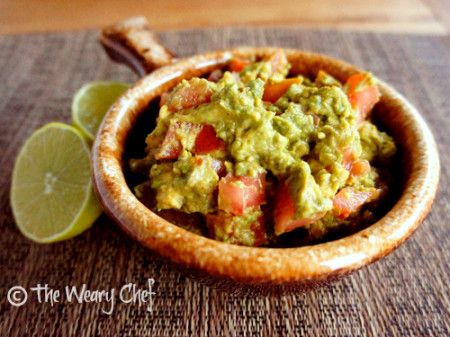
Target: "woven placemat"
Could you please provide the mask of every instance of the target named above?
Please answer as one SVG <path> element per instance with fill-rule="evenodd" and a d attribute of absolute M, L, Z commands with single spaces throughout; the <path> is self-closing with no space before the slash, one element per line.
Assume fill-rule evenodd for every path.
<path fill-rule="evenodd" d="M 14 159 L 22 143 L 38 126 L 53 120 L 70 121 L 70 104 L 73 93 L 85 82 L 101 79 L 135 81 L 136 77 L 127 69 L 109 61 L 96 41 L 97 32 L 78 32 L 13 36 L 0 36 L 0 296 L 0 336 L 274 336 L 278 335 L 343 336 L 448 336 L 450 332 L 449 263 L 450 259 L 449 224 L 450 180 L 448 168 L 450 164 L 450 106 L 449 102 L 450 72 L 450 36 L 419 36 L 288 29 L 223 29 L 169 32 L 160 34 L 163 42 L 180 56 L 237 45 L 272 45 L 310 50 L 341 58 L 369 70 L 398 89 L 420 110 L 432 129 L 440 150 L 442 171 L 439 193 L 430 214 L 410 240 L 388 257 L 329 286 L 301 294 L 270 297 L 248 297 L 224 293 L 197 283 L 184 276 L 130 239 L 103 215 L 90 231 L 74 239 L 54 245 L 33 244 L 21 236 L 14 223 L 9 204 L 10 177 Z M 101 290 L 120 289 L 123 284 L 134 283 L 140 289 L 145 289 L 149 277 L 155 280 L 152 312 L 147 305 L 117 303 L 111 316 L 101 312 L 110 306 L 104 303 L 69 303 L 66 299 L 56 303 L 40 303 L 32 293 L 22 307 L 13 307 L 7 300 L 7 292 L 16 284 L 28 289 L 39 284 L 63 290 L 67 285 Z"/>

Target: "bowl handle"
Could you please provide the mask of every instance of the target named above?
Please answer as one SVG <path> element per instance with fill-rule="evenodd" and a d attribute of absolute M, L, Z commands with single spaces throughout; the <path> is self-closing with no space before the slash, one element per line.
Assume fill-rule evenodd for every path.
<path fill-rule="evenodd" d="M 145 17 L 133 17 L 104 28 L 101 31 L 100 41 L 103 47 L 111 59 L 117 62 L 123 63 L 127 65 L 140 76 L 143 76 L 162 66 L 172 63 L 175 55 L 162 45 L 156 36 L 151 30 L 148 22 Z"/>

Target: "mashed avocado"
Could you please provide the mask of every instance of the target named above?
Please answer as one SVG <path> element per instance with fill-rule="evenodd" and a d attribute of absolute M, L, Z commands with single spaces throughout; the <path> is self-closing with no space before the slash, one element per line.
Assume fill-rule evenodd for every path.
<path fill-rule="evenodd" d="M 273 243 L 279 236 L 298 228 L 308 229 L 314 236 L 324 236 L 328 229 L 344 224 L 357 216 L 364 204 L 369 204 L 378 198 L 379 173 L 373 163 L 387 165 L 395 153 L 396 148 L 392 138 L 369 121 L 361 121 L 360 116 L 368 114 L 367 107 L 371 110 L 378 97 L 372 97 L 373 103 L 367 101 L 368 94 L 360 95 L 361 89 L 378 93 L 374 79 L 366 81 L 353 92 L 330 75 L 321 71 L 314 82 L 300 76 L 287 79 L 289 65 L 284 54 L 280 52 L 267 59 L 257 62 L 243 61 L 246 66 L 242 69 L 228 69 L 216 83 L 200 77 L 182 81 L 162 101 L 156 128 L 147 138 L 147 157 L 139 161 L 133 160 L 133 167 L 146 166 L 151 187 L 156 194 L 156 210 L 172 209 L 190 213 L 200 213 L 206 216 L 209 236 L 221 241 L 252 246 Z M 362 96 L 366 101 L 357 100 Z"/>

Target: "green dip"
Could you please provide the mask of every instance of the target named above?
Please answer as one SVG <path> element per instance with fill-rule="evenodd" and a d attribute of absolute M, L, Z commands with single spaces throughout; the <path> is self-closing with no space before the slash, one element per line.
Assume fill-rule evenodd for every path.
<path fill-rule="evenodd" d="M 360 88 L 351 95 L 349 85 L 343 84 L 324 72 L 320 72 L 314 82 L 300 76 L 285 82 L 290 66 L 281 52 L 271 58 L 257 62 L 245 60 L 246 66 L 240 71 L 225 71 L 217 83 L 200 77 L 182 81 L 167 95 L 160 109 L 156 127 L 147 137 L 147 156 L 143 159 L 131 161 L 131 169 L 144 168 L 147 180 L 144 184 L 151 187 L 156 199 L 155 210 L 177 210 L 188 214 L 197 213 L 204 215 L 207 223 L 206 235 L 221 241 L 251 246 L 276 244 L 280 238 L 300 228 L 303 235 L 320 239 L 330 230 L 366 219 L 373 219 L 368 206 L 378 203 L 386 194 L 387 188 L 380 177 L 378 165 L 388 166 L 397 150 L 392 138 L 369 121 L 359 119 L 358 100 L 365 88 Z M 369 89 L 376 90 L 376 80 L 369 74 L 364 75 L 370 76 Z M 138 196 L 142 197 L 142 185 L 135 188 Z M 203 129 L 205 125 L 211 127 L 209 134 Z M 271 92 L 274 96 L 269 101 L 265 99 Z M 288 186 L 281 193 L 281 185 Z M 287 88 L 280 91 L 281 83 Z"/>

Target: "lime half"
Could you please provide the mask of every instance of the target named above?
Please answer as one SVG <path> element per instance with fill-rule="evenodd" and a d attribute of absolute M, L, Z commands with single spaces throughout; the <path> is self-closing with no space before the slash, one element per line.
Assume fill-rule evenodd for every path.
<path fill-rule="evenodd" d="M 90 172 L 90 149 L 83 135 L 74 127 L 61 123 L 50 123 L 35 131 L 25 143 L 17 157 L 13 171 L 11 191 L 11 205 L 17 225 L 22 233 L 31 240 L 43 243 L 55 242 L 73 237 L 91 226 L 101 213 L 101 208 L 93 193 Z"/>
<path fill-rule="evenodd" d="M 72 104 L 72 117 L 74 125 L 78 127 L 90 140 L 93 140 L 105 114 L 111 106 L 125 90 L 129 89 L 129 85 L 125 83 L 112 81 L 97 81 L 86 84 L 78 90 L 73 99 Z"/>

